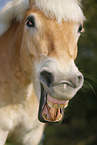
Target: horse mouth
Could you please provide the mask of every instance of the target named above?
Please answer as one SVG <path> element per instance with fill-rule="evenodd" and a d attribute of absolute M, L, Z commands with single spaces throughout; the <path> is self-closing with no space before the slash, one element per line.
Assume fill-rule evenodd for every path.
<path fill-rule="evenodd" d="M 56 122 L 61 122 L 64 116 L 64 109 L 68 106 L 68 102 L 70 101 L 66 100 L 68 101 L 63 100 L 59 100 L 52 97 L 46 92 L 43 85 L 41 83 L 41 94 L 39 108 L 38 117 L 39 121 L 43 122 L 44 123 L 48 122 L 53 123 L 53 122 L 58 123 Z"/>

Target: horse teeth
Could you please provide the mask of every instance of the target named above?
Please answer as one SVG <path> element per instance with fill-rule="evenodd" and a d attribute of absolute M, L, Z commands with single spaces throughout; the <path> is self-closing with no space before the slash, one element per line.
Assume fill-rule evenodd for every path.
<path fill-rule="evenodd" d="M 62 117 L 62 114 L 58 114 L 60 115 L 56 118 L 56 121 L 60 121 Z"/>
<path fill-rule="evenodd" d="M 59 108 L 64 108 L 64 106 L 65 105 L 61 104 L 60 103 Z"/>
<path fill-rule="evenodd" d="M 62 104 L 58 105 L 57 103 L 53 104 L 52 102 L 48 101 L 47 102 L 48 106 L 51 108 L 66 108 L 68 105 L 68 103 L 64 104 L 66 105 Z"/>
<path fill-rule="evenodd" d="M 53 103 L 49 101 L 47 103 L 50 108 L 54 107 L 53 106 Z"/>
<path fill-rule="evenodd" d="M 53 107 L 54 108 L 58 108 L 58 104 L 54 104 Z"/>
<path fill-rule="evenodd" d="M 66 91 L 67 86 L 68 85 L 64 84 L 64 88 Z"/>
<path fill-rule="evenodd" d="M 68 105 L 68 103 L 66 103 L 63 108 L 66 108 Z"/>
<path fill-rule="evenodd" d="M 44 114 L 46 113 L 42 113 L 43 116 L 45 120 L 47 119 L 47 115 Z"/>

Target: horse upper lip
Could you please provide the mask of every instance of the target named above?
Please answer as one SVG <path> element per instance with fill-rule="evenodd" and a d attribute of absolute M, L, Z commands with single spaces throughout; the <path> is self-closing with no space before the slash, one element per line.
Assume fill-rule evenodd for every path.
<path fill-rule="evenodd" d="M 63 84 L 64 86 L 65 84 L 73 88 L 76 88 L 74 84 L 72 82 L 68 81 L 62 81 L 52 84 L 51 85 L 51 86 L 46 85 L 45 83 L 41 82 L 42 83 L 44 87 L 49 88 L 53 87 L 57 87 Z"/>
<path fill-rule="evenodd" d="M 64 84 L 62 85 L 67 85 L 73 88 L 76 88 L 74 84 L 72 82 L 64 80 L 65 81 L 60 81 L 60 82 L 55 84 L 54 86 L 58 86 Z"/>

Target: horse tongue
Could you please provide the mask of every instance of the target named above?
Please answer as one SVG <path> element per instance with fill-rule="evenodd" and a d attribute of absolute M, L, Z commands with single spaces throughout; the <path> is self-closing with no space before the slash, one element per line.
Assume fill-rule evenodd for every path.
<path fill-rule="evenodd" d="M 52 120 L 55 121 L 58 117 L 60 113 L 60 108 L 53 108 L 47 107 L 49 113 Z"/>
<path fill-rule="evenodd" d="M 55 119 L 57 115 L 57 109 L 55 108 L 51 108 L 49 112 L 50 112 L 50 117 L 51 115 L 52 120 L 56 120 Z"/>

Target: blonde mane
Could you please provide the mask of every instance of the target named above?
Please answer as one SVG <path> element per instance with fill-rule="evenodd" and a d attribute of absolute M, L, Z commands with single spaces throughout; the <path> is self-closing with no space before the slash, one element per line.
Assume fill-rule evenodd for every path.
<path fill-rule="evenodd" d="M 84 20 L 85 18 L 82 11 L 80 7 L 80 4 L 79 0 L 32 0 L 32 1 L 36 7 L 42 11 L 46 16 L 52 18 L 56 18 L 58 22 L 61 22 L 62 20 L 67 21 L 74 21 L 79 22 Z M 0 12 L 0 35 L 1 35 L 9 29 L 12 19 L 14 19 L 14 18 L 19 21 L 21 21 L 24 17 L 25 13 L 29 6 L 29 0 L 14 0 L 10 2 L 9 2 L 4 6 Z"/>

